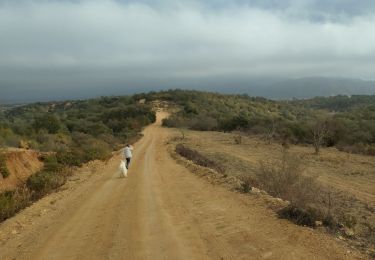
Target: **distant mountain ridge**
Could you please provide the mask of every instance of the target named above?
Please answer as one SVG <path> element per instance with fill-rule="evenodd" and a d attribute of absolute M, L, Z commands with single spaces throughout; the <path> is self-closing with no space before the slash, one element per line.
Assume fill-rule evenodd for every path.
<path fill-rule="evenodd" d="M 312 78 L 306 78 L 292 79 L 279 81 L 257 88 L 248 90 L 248 94 L 253 95 L 261 96 L 274 99 L 290 99 L 295 98 L 300 99 L 311 98 L 319 96 L 328 97 L 326 96 L 347 95 L 375 95 L 375 81 L 367 81 L 359 79 L 329 78 Z"/>
<path fill-rule="evenodd" d="M 261 78 L 235 77 L 218 76 L 214 77 L 195 79 L 188 82 L 168 80 L 167 79 L 163 82 L 157 82 L 148 86 L 141 86 L 135 87 L 129 84 L 125 84 L 121 87 L 101 86 L 92 87 L 91 91 L 84 91 L 77 86 L 76 91 L 71 91 L 67 89 L 61 89 L 52 95 L 38 92 L 32 93 L 26 92 L 25 96 L 15 95 L 16 92 L 12 93 L 0 93 L 0 104 L 22 104 L 43 101 L 41 102 L 50 101 L 73 100 L 93 98 L 101 96 L 113 96 L 130 95 L 144 92 L 157 91 L 171 89 L 176 89 L 196 90 L 221 93 L 226 94 L 247 94 L 251 96 L 258 96 L 273 99 L 305 99 L 317 97 L 324 97 L 340 95 L 375 95 L 375 81 L 369 81 L 358 79 L 340 78 L 308 77 L 295 79 L 277 78 Z"/>

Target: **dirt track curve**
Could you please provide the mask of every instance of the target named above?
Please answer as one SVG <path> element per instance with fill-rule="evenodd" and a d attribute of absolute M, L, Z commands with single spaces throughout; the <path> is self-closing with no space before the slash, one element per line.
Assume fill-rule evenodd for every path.
<path fill-rule="evenodd" d="M 6 222 L 0 225 L 0 235 L 9 232 L 13 233 L 10 238 L 0 240 L 0 259 L 185 259 L 351 259 L 355 256 L 331 238 L 310 229 L 296 226 L 284 220 L 277 219 L 272 212 L 254 198 L 227 191 L 223 188 L 212 185 L 195 176 L 182 166 L 177 164 L 168 154 L 165 143 L 173 131 L 159 127 L 163 113 L 159 113 L 157 123 L 144 129 L 144 136 L 135 146 L 134 160 L 127 178 L 119 179 L 117 171 L 120 155 L 116 155 L 96 174 L 84 181 L 78 183 L 76 188 L 50 195 L 55 199 L 45 198 Z M 48 208 L 32 220 L 28 220 L 37 207 Z M 25 223 L 20 231 L 15 231 L 10 228 L 20 222 Z"/>

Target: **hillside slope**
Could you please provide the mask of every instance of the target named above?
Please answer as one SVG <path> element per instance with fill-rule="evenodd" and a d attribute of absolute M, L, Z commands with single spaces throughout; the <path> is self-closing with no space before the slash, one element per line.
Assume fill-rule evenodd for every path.
<path fill-rule="evenodd" d="M 310 77 L 308 78 L 304 78 L 285 80 L 274 83 L 259 89 L 257 94 L 264 97 L 277 99 L 306 98 L 310 98 L 318 96 L 323 96 L 325 97 L 339 95 L 375 95 L 375 81 L 366 81 L 358 79 L 333 78 L 315 77 Z"/>

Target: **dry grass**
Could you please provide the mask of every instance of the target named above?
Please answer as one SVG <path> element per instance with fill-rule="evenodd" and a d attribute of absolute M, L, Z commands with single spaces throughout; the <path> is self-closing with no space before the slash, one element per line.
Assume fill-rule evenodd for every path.
<path fill-rule="evenodd" d="M 30 191 L 25 187 L 20 187 L 13 191 L 9 191 L 2 193 L 0 193 L 0 222 L 12 216 L 22 209 L 31 204 L 31 199 L 30 201 L 31 196 Z"/>
<path fill-rule="evenodd" d="M 222 164 L 228 176 L 249 176 L 258 178 L 261 172 L 265 173 L 263 183 L 270 194 L 290 200 L 295 205 L 307 204 L 314 206 L 323 217 L 322 221 L 336 230 L 344 226 L 353 230 L 355 234 L 354 245 L 365 249 L 374 248 L 375 212 L 375 162 L 374 157 L 341 152 L 333 148 L 325 148 L 321 150 L 319 156 L 315 155 L 313 147 L 291 145 L 288 150 L 289 166 L 283 166 L 282 154 L 284 149 L 280 143 L 265 144 L 262 139 L 254 136 L 242 136 L 241 143 L 234 142 L 236 134 L 213 132 L 205 132 L 189 131 L 185 143 L 190 147 L 209 159 Z M 275 178 L 274 173 L 279 172 L 283 167 L 288 169 L 289 173 L 284 176 Z M 299 180 L 293 185 L 284 185 L 289 178 Z M 318 185 L 318 191 L 314 194 L 315 187 L 310 189 L 311 184 Z M 273 184 L 276 180 L 281 184 L 277 187 Z M 302 171 L 302 174 L 293 175 Z"/>
<path fill-rule="evenodd" d="M 259 186 L 273 196 L 281 198 L 290 201 L 292 205 L 304 208 L 308 207 L 315 202 L 316 195 L 319 191 L 319 187 L 316 181 L 316 177 L 314 177 L 303 175 L 304 170 L 302 162 L 299 158 L 296 158 L 287 152 L 287 150 L 283 150 L 281 158 L 276 161 L 271 162 L 264 160 L 260 161 L 258 170 L 256 174 Z"/>
<path fill-rule="evenodd" d="M 224 169 L 222 166 L 215 162 L 202 155 L 196 151 L 191 149 L 187 147 L 182 144 L 177 144 L 176 147 L 176 152 L 187 159 L 192 161 L 197 164 L 201 166 L 213 169 L 220 173 L 224 174 Z"/>
<path fill-rule="evenodd" d="M 0 153 L 0 174 L 1 174 L 3 178 L 7 178 L 10 174 L 9 170 L 6 164 L 6 157 L 4 153 Z"/>
<path fill-rule="evenodd" d="M 247 193 L 251 191 L 252 187 L 257 187 L 258 185 L 258 181 L 252 175 L 246 174 L 248 175 L 243 175 L 239 176 L 239 178 L 241 181 L 240 188 L 240 192 L 245 193 Z"/>

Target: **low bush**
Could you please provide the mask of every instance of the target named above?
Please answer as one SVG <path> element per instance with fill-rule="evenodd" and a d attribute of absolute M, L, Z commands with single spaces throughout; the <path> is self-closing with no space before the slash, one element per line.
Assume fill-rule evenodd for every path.
<path fill-rule="evenodd" d="M 111 154 L 112 149 L 110 148 L 108 144 L 99 140 L 92 140 L 91 142 L 83 145 L 81 147 L 84 153 L 84 162 L 86 162 L 97 159 L 102 160 L 108 159 Z"/>
<path fill-rule="evenodd" d="M 1 221 L 9 217 L 10 213 L 14 210 L 12 210 L 13 206 L 13 192 L 5 192 L 0 194 L 0 221 Z"/>
<path fill-rule="evenodd" d="M 37 199 L 50 192 L 54 190 L 64 184 L 66 180 L 67 174 L 60 172 L 50 172 L 43 170 L 29 177 L 26 183 L 27 188 L 29 189 L 32 195 L 32 199 Z"/>
<path fill-rule="evenodd" d="M 349 228 L 350 228 L 354 229 L 358 221 L 357 220 L 355 216 L 348 214 L 342 214 L 339 218 L 339 222 L 343 224 L 345 226 Z"/>
<path fill-rule="evenodd" d="M 240 176 L 241 183 L 239 189 L 240 192 L 245 193 L 249 193 L 251 191 L 252 187 L 258 186 L 258 183 L 254 177 L 249 174 L 245 175 Z"/>
<path fill-rule="evenodd" d="M 169 117 L 162 120 L 162 125 L 166 127 L 182 127 L 187 126 L 187 122 L 181 118 L 177 117 L 173 115 Z"/>
<path fill-rule="evenodd" d="M 44 165 L 44 169 L 43 170 L 47 172 L 60 172 L 63 170 L 63 166 L 58 162 L 56 155 L 49 155 L 43 158 Z"/>
<path fill-rule="evenodd" d="M 7 178 L 10 174 L 10 173 L 7 167 L 6 162 L 6 158 L 5 154 L 1 153 L 0 156 L 0 174 L 4 177 L 2 178 Z"/>
<path fill-rule="evenodd" d="M 75 166 L 79 167 L 80 166 L 84 163 L 84 154 L 83 150 L 77 149 L 78 148 L 74 148 L 68 151 L 62 151 L 57 153 L 56 156 L 58 163 L 59 163 L 65 166 Z"/>
<path fill-rule="evenodd" d="M 217 129 L 218 125 L 218 123 L 216 119 L 212 117 L 202 116 L 198 116 L 195 118 L 191 119 L 190 125 L 191 127 L 191 129 L 201 131 L 211 131 Z"/>
<path fill-rule="evenodd" d="M 222 166 L 207 158 L 196 151 L 191 149 L 187 147 L 182 144 L 177 144 L 175 149 L 178 154 L 188 159 L 201 166 L 213 169 L 220 173 L 224 174 L 225 170 Z"/>
<path fill-rule="evenodd" d="M 3 141 L 2 140 L 3 144 L 3 145 L 11 147 L 18 147 L 18 145 L 21 139 L 19 136 L 15 135 L 10 135 L 12 136 L 2 137 Z"/>
<path fill-rule="evenodd" d="M 54 190 L 64 184 L 68 175 L 66 170 L 63 165 L 59 163 L 55 155 L 50 155 L 42 159 L 44 160 L 44 166 L 42 170 L 34 174 L 27 179 L 26 186 L 30 191 L 33 199 L 37 199 L 53 190 Z"/>
<path fill-rule="evenodd" d="M 242 135 L 240 134 L 236 134 L 234 137 L 234 143 L 237 144 L 242 144 Z"/>
<path fill-rule="evenodd" d="M 14 132 L 13 130 L 8 127 L 10 126 L 1 126 L 0 124 L 0 146 L 18 147 L 19 142 L 21 138 L 20 137 L 20 136 L 15 133 Z M 1 119 L 0 122 L 1 124 Z"/>
<path fill-rule="evenodd" d="M 71 148 L 72 153 L 79 157 L 81 163 L 85 163 L 89 161 L 98 159 L 101 160 L 106 160 L 111 155 L 112 149 L 109 144 L 103 141 L 83 133 L 76 132 L 72 134 L 73 141 L 77 144 Z M 128 139 L 128 136 L 124 136 L 124 139 Z"/>
<path fill-rule="evenodd" d="M 303 169 L 301 161 L 297 158 L 289 154 L 287 150 L 283 150 L 282 158 L 275 162 L 261 162 L 256 174 L 260 187 L 266 191 L 271 195 L 277 197 L 290 201 L 294 205 L 299 207 L 306 208 L 314 202 L 319 189 L 316 179 L 312 177 L 303 175 Z"/>
<path fill-rule="evenodd" d="M 59 130 L 61 128 L 61 124 L 58 118 L 54 115 L 49 113 L 46 113 L 41 116 L 38 116 L 34 118 L 33 128 L 38 131 L 42 129 L 47 131 L 48 133 L 52 134 L 56 134 Z"/>
<path fill-rule="evenodd" d="M 335 230 L 338 228 L 338 223 L 337 221 L 332 214 L 326 214 L 328 215 L 324 216 L 323 221 L 323 225 L 330 228 L 330 229 Z"/>
<path fill-rule="evenodd" d="M 318 200 L 321 188 L 314 177 L 303 175 L 303 169 L 302 162 L 297 158 L 288 153 L 287 149 L 284 149 L 281 157 L 282 158 L 275 162 L 261 162 L 257 172 L 257 179 L 261 188 L 267 191 L 270 195 L 290 201 L 290 205 L 277 212 L 281 218 L 286 218 L 299 225 L 315 227 L 316 220 L 323 221 L 325 225 L 334 226 L 335 220 L 333 219 L 328 219 L 325 221 L 326 217 L 323 212 L 323 208 L 319 205 Z"/>
<path fill-rule="evenodd" d="M 19 188 L 14 191 L 9 191 L 2 193 L 0 193 L 0 222 L 12 216 L 16 213 L 30 204 L 30 194 L 28 190 L 24 187 L 20 187 L 22 188 Z"/>
<path fill-rule="evenodd" d="M 282 218 L 288 219 L 297 224 L 305 226 L 314 227 L 316 226 L 316 221 L 322 219 L 322 214 L 317 210 L 313 208 L 309 208 L 305 209 L 294 205 L 290 205 L 278 211 L 278 215 Z"/>

